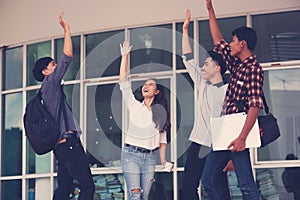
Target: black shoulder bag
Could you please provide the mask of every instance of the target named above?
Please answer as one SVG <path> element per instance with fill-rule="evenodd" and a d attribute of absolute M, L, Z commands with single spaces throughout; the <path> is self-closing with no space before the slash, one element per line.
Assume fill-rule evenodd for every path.
<path fill-rule="evenodd" d="M 260 129 L 261 139 L 261 147 L 263 147 L 274 141 L 280 137 L 280 131 L 277 120 L 273 115 L 273 114 L 269 112 L 269 108 L 266 101 L 264 94 L 262 96 L 263 102 L 265 109 L 265 115 L 262 115 L 258 116 L 258 121 Z"/>

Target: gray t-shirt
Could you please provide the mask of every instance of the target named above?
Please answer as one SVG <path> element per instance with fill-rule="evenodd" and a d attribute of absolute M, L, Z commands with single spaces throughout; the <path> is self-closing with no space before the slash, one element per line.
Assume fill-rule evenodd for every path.
<path fill-rule="evenodd" d="M 59 111 L 60 101 L 64 94 L 63 93 L 61 87 L 63 86 L 61 85 L 62 79 L 68 67 L 72 60 L 72 58 L 67 56 L 63 54 L 56 68 L 53 73 L 44 79 L 41 86 L 41 90 L 42 98 L 46 107 L 55 119 L 57 121 L 59 117 L 59 115 L 61 115 L 60 120 L 60 126 L 61 134 L 69 130 L 76 131 L 79 135 L 81 134 L 81 130 L 70 108 L 67 103 L 65 97 L 62 105 L 63 105 L 66 111 L 66 119 L 64 119 L 63 108 L 62 108 L 60 114 Z M 67 126 L 65 122 L 65 120 L 67 122 Z"/>

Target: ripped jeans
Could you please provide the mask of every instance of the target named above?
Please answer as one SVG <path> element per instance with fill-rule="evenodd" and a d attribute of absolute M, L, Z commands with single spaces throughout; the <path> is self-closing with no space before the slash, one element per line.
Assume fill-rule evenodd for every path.
<path fill-rule="evenodd" d="M 121 158 L 122 166 L 122 170 L 123 174 L 126 184 L 128 196 L 128 200 L 148 200 L 148 198 L 152 185 L 154 181 L 154 176 L 155 170 L 156 158 L 158 154 L 158 150 L 153 152 L 147 153 L 142 153 L 130 147 L 124 146 L 122 152 Z"/>

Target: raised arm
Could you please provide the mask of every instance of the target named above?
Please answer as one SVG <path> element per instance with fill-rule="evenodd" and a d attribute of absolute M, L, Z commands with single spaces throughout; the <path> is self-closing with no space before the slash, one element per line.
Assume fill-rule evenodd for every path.
<path fill-rule="evenodd" d="M 63 16 L 63 12 L 61 12 L 61 14 L 59 16 L 59 22 L 60 24 L 64 30 L 64 42 L 63 53 L 68 56 L 71 57 L 73 57 L 73 50 L 71 37 L 70 32 L 70 27 L 68 23 L 66 21 Z"/>
<path fill-rule="evenodd" d="M 214 45 L 217 45 L 219 41 L 221 41 L 223 38 L 222 34 L 218 25 L 215 14 L 214 9 L 212 5 L 212 1 L 210 0 L 206 0 L 206 5 L 208 12 L 209 16 L 209 20 L 210 30 Z"/>
<path fill-rule="evenodd" d="M 192 53 L 192 49 L 189 42 L 188 28 L 190 23 L 191 16 L 191 12 L 190 9 L 187 9 L 186 11 L 186 15 L 184 23 L 182 29 L 183 34 L 182 39 L 182 52 L 183 54 Z"/>
<path fill-rule="evenodd" d="M 128 41 L 124 41 L 122 46 L 122 44 L 120 44 L 120 51 L 122 56 L 120 68 L 120 73 L 119 80 L 120 82 L 124 82 L 127 81 L 128 62 L 128 56 L 132 48 L 132 46 L 130 46 Z"/>

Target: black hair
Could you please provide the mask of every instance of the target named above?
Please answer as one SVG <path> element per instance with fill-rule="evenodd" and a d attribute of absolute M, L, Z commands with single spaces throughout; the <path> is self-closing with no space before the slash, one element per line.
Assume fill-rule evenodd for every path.
<path fill-rule="evenodd" d="M 168 130 L 171 126 L 170 119 L 170 115 L 168 107 L 168 103 L 164 88 L 161 84 L 158 84 L 157 80 L 153 78 L 147 79 L 149 80 L 154 80 L 156 83 L 157 90 L 161 91 L 156 95 L 155 94 L 154 100 L 151 106 L 152 112 L 152 119 L 156 126 L 155 126 L 159 131 L 161 133 Z"/>
<path fill-rule="evenodd" d="M 35 62 L 34 67 L 32 70 L 33 77 L 36 79 L 34 80 L 41 81 L 39 82 L 43 81 L 44 77 L 43 73 L 42 72 L 43 70 L 47 68 L 48 64 L 52 61 L 53 61 L 53 58 L 49 57 L 43 57 L 39 59 Z"/>
<path fill-rule="evenodd" d="M 254 51 L 257 41 L 257 37 L 256 32 L 254 29 L 244 26 L 238 28 L 234 30 L 233 29 L 232 36 L 236 36 L 239 40 L 239 41 L 244 40 L 247 42 L 248 49 L 252 52 Z"/>
<path fill-rule="evenodd" d="M 227 70 L 226 64 L 221 55 L 216 52 L 212 51 L 209 51 L 207 52 L 208 54 L 212 59 L 213 60 L 221 67 L 221 71 L 220 72 L 222 76 L 223 76 L 223 75 Z"/>

